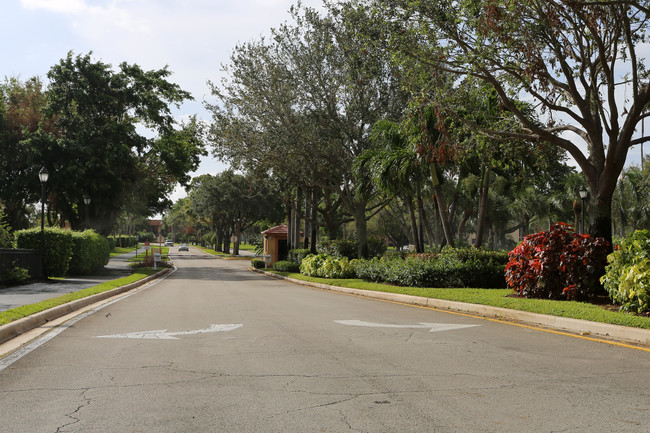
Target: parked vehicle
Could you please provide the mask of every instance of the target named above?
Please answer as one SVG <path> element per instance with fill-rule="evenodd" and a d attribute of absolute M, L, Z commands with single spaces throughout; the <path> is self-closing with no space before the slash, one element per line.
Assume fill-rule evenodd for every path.
<path fill-rule="evenodd" d="M 174 243 L 172 239 L 167 239 L 165 242 L 165 246 L 166 246 L 170 247 L 174 245 Z"/>

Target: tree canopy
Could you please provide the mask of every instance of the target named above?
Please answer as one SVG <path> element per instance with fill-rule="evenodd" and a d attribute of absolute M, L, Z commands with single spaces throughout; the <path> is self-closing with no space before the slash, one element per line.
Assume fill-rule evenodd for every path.
<path fill-rule="evenodd" d="M 649 1 L 624 1 L 618 2 L 555 0 L 485 0 L 420 2 L 401 0 L 376 0 L 377 12 L 392 29 L 391 46 L 408 65 L 428 74 L 447 74 L 479 80 L 491 85 L 497 92 L 501 109 L 511 113 L 522 127 L 518 129 L 497 129 L 481 125 L 463 116 L 445 88 L 440 93 L 431 88 L 428 97 L 446 115 L 461 119 L 473 126 L 474 130 L 493 137 L 517 138 L 554 145 L 567 151 L 582 169 L 591 193 L 590 208 L 593 234 L 611 239 L 611 201 L 618 176 L 623 168 L 630 147 L 649 139 L 635 136 L 635 130 L 648 113 L 644 110 L 650 99 L 650 80 L 639 47 L 647 41 Z M 538 112 L 545 116 L 541 124 L 516 102 L 523 96 L 532 100 Z M 618 89 L 626 88 L 622 99 Z"/>

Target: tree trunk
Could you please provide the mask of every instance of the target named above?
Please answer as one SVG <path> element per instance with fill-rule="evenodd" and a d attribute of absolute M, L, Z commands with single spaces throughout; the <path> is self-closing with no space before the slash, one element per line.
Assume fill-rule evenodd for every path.
<path fill-rule="evenodd" d="M 313 204 L 309 202 L 313 196 L 313 190 L 314 189 L 310 188 L 306 191 L 304 203 L 305 205 L 304 222 L 304 236 L 302 248 L 307 250 L 309 247 L 309 242 L 311 234 L 311 207 Z"/>
<path fill-rule="evenodd" d="M 482 180 L 481 191 L 479 203 L 479 208 L 477 226 L 477 237 L 475 247 L 478 248 L 482 246 L 483 242 L 485 227 L 486 223 L 485 218 L 487 210 L 488 199 L 489 185 L 489 180 L 491 172 L 491 168 L 489 166 L 485 168 Z"/>
<path fill-rule="evenodd" d="M 424 214 L 425 214 L 424 210 L 424 206 L 422 198 L 420 193 L 418 190 L 417 199 L 418 212 L 419 226 L 418 234 L 419 246 L 420 252 L 424 252 L 424 218 L 425 220 Z"/>
<path fill-rule="evenodd" d="M 464 211 L 458 226 L 457 238 L 460 242 L 461 241 L 465 226 L 466 223 L 470 217 L 472 213 L 472 209 L 473 208 L 469 207 L 464 210 Z"/>
<path fill-rule="evenodd" d="M 416 218 L 415 212 L 413 204 L 412 198 L 408 197 L 406 201 L 410 217 L 411 228 L 411 232 L 413 237 L 413 243 L 416 249 L 416 252 L 421 253 L 420 247 L 420 243 Z"/>
<path fill-rule="evenodd" d="M 318 252 L 316 247 L 317 243 L 318 223 L 318 213 L 319 191 L 315 186 L 312 190 L 312 208 L 311 206 L 312 216 L 311 230 L 310 241 L 310 253 L 315 254 Z"/>
<path fill-rule="evenodd" d="M 357 252 L 358 258 L 368 258 L 367 228 L 367 224 L 365 212 L 366 207 L 364 202 L 361 203 L 356 203 L 355 210 L 355 225 L 357 234 L 358 244 Z"/>
<path fill-rule="evenodd" d="M 241 220 L 239 216 L 237 217 L 235 228 L 235 239 L 233 247 L 233 255 L 238 256 L 239 254 L 239 248 L 241 232 Z"/>
<path fill-rule="evenodd" d="M 453 247 L 454 245 L 453 237 L 449 223 L 447 209 L 441 192 L 439 179 L 438 177 L 436 168 L 434 163 L 430 163 L 429 166 L 432 180 L 434 188 L 434 193 L 438 206 L 438 212 L 440 216 L 441 221 L 446 242 Z"/>
<path fill-rule="evenodd" d="M 298 187 L 296 195 L 296 204 L 294 224 L 294 232 L 293 237 L 292 248 L 299 248 L 300 244 L 301 221 L 302 201 L 303 193 L 302 188 Z"/>

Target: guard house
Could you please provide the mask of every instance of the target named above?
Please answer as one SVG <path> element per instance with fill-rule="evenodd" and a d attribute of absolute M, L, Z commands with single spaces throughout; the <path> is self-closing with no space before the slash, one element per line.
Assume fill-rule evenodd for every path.
<path fill-rule="evenodd" d="M 278 225 L 262 232 L 264 239 L 264 256 L 270 256 L 270 263 L 267 262 L 267 266 L 270 266 L 274 263 L 281 260 L 286 260 L 288 252 L 288 245 L 287 241 L 288 237 L 288 225 Z"/>

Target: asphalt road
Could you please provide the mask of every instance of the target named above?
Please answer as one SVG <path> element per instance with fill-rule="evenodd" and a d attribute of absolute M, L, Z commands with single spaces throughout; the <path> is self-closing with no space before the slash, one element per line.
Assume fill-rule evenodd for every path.
<path fill-rule="evenodd" d="M 0 371 L 0 432 L 62 433 L 67 432 L 418 432 L 647 432 L 650 420 L 650 356 L 644 352 L 456 314 L 327 292 L 272 279 L 247 271 L 249 263 L 182 254 L 175 257 L 177 271 L 164 280 L 85 317 Z"/>

